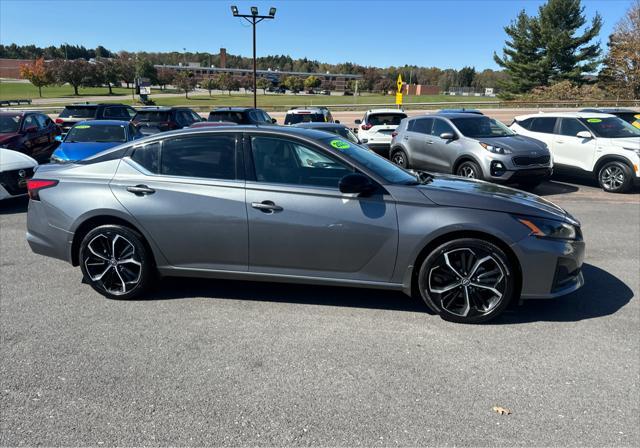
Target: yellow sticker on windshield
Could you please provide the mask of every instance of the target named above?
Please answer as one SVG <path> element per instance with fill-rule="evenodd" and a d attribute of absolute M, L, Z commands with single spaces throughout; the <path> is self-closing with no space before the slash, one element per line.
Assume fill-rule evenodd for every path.
<path fill-rule="evenodd" d="M 86 129 L 92 127 L 89 125 L 76 125 L 75 128 L 78 129 Z"/>
<path fill-rule="evenodd" d="M 331 146 L 337 149 L 346 149 L 350 148 L 350 145 L 348 143 L 341 140 L 332 140 L 330 143 Z"/>
<path fill-rule="evenodd" d="M 588 121 L 586 122 L 593 123 L 598 123 L 602 122 L 602 119 L 596 118 L 591 118 L 586 120 Z"/>

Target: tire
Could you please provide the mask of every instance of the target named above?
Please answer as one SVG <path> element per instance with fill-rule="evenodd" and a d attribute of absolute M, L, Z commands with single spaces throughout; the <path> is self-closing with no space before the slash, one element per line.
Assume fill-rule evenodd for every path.
<path fill-rule="evenodd" d="M 630 169 L 625 163 L 618 161 L 610 161 L 602 165 L 597 174 L 598 181 L 602 189 L 605 191 L 613 193 L 626 193 L 631 187 L 633 174 Z"/>
<path fill-rule="evenodd" d="M 390 156 L 390 160 L 395 164 L 403 168 L 408 169 L 410 168 L 408 158 L 406 152 L 402 149 L 392 149 Z"/>
<path fill-rule="evenodd" d="M 84 279 L 95 290 L 106 297 L 112 299 L 130 299 L 138 297 L 143 294 L 150 284 L 155 273 L 155 265 L 152 257 L 145 244 L 142 236 L 137 232 L 129 228 L 119 225 L 102 225 L 88 232 L 82 241 L 79 253 L 79 260 Z"/>
<path fill-rule="evenodd" d="M 481 180 L 484 178 L 482 171 L 479 165 L 472 161 L 466 161 L 459 165 L 456 171 L 456 175 L 463 177 Z"/>
<path fill-rule="evenodd" d="M 507 307 L 516 294 L 516 268 L 503 251 L 493 243 L 475 238 L 463 238 L 445 242 L 428 254 L 420 268 L 417 280 L 417 286 L 420 296 L 427 306 L 445 320 L 458 323 L 473 324 L 485 322 L 495 318 Z"/>

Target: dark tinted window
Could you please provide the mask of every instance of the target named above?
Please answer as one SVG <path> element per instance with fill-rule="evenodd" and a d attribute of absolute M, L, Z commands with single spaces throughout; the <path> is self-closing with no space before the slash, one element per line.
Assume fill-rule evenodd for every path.
<path fill-rule="evenodd" d="M 403 113 L 386 113 L 382 114 L 373 114 L 369 115 L 367 120 L 368 124 L 373 126 L 384 125 L 399 125 L 401 120 L 407 117 L 407 115 Z"/>
<path fill-rule="evenodd" d="M 235 137 L 230 135 L 203 135 L 182 137 L 166 140 L 163 145 L 160 167 L 161 174 L 177 176 L 222 179 L 235 179 Z"/>
<path fill-rule="evenodd" d="M 531 126 L 529 130 L 533 132 L 549 133 L 553 133 L 556 121 L 556 117 L 537 117 L 533 119 Z"/>
<path fill-rule="evenodd" d="M 284 125 L 293 124 L 311 122 L 325 122 L 325 116 L 320 113 L 299 113 L 295 114 L 286 114 Z"/>
<path fill-rule="evenodd" d="M 245 123 L 244 118 L 242 112 L 228 111 L 211 111 L 208 117 L 208 121 L 217 122 L 225 121 L 228 122 L 232 122 L 240 124 Z"/>
<path fill-rule="evenodd" d="M 135 148 L 131 158 L 133 160 L 142 166 L 149 171 L 153 173 L 158 173 L 158 165 L 160 148 L 161 144 L 158 142 L 154 142 L 146 145 Z"/>
<path fill-rule="evenodd" d="M 517 121 L 516 119 L 516 123 L 525 129 L 530 130 L 533 120 L 533 118 L 529 118 L 521 121 Z"/>
<path fill-rule="evenodd" d="M 59 115 L 60 118 L 84 118 L 86 119 L 95 117 L 97 109 L 95 106 L 67 106 Z"/>
<path fill-rule="evenodd" d="M 43 129 L 47 127 L 50 120 L 49 118 L 44 115 L 35 115 L 36 119 L 40 128 Z"/>
<path fill-rule="evenodd" d="M 432 118 L 421 118 L 410 121 L 410 131 L 425 134 L 430 134 L 432 126 L 433 120 Z"/>
<path fill-rule="evenodd" d="M 472 116 L 456 118 L 451 119 L 452 122 L 463 135 L 472 138 L 480 138 L 503 137 L 516 134 L 499 121 L 485 116 L 477 115 Z"/>
<path fill-rule="evenodd" d="M 21 120 L 21 114 L 0 114 L 0 133 L 10 133 L 17 132 L 19 128 Z"/>
<path fill-rule="evenodd" d="M 640 137 L 640 130 L 632 125 L 617 117 L 608 117 L 606 118 L 581 118 L 580 121 L 588 127 L 597 137 L 612 138 L 617 138 Z"/>
<path fill-rule="evenodd" d="M 614 115 L 627 122 L 628 123 L 633 123 L 640 118 L 640 113 L 638 112 L 616 112 Z"/>
<path fill-rule="evenodd" d="M 577 133 L 583 131 L 588 131 L 577 119 L 573 118 L 561 118 L 559 126 L 559 134 L 569 136 L 576 137 Z"/>
<path fill-rule="evenodd" d="M 71 128 L 65 138 L 64 142 L 124 142 L 126 141 L 124 125 L 104 125 L 78 124 Z"/>
<path fill-rule="evenodd" d="M 120 106 L 115 106 L 111 107 L 107 107 L 104 112 L 104 117 L 107 118 L 123 120 L 127 121 L 131 119 L 130 118 L 127 108 Z"/>
<path fill-rule="evenodd" d="M 169 121 L 170 115 L 169 111 L 140 111 L 135 115 L 134 121 L 139 122 L 165 122 Z"/>
<path fill-rule="evenodd" d="M 24 119 L 22 127 L 23 131 L 33 126 L 38 127 L 38 124 L 36 120 L 35 115 L 27 115 Z"/>
<path fill-rule="evenodd" d="M 352 168 L 339 161 L 329 154 L 294 141 L 280 138 L 264 137 L 252 137 L 252 150 L 256 179 L 261 182 L 316 186 L 337 188 L 339 180 L 346 174 L 353 172 Z"/>
<path fill-rule="evenodd" d="M 439 119 L 433 119 L 433 126 L 431 131 L 431 135 L 439 137 L 442 133 L 451 133 L 455 135 L 455 133 L 453 129 L 448 123 L 443 120 Z"/>

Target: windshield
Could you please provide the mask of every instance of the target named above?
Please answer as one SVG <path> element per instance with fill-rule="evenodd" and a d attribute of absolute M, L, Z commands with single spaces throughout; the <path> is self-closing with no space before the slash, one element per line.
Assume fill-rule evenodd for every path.
<path fill-rule="evenodd" d="M 59 115 L 60 118 L 94 118 L 96 114 L 97 108 L 89 106 L 67 106 Z"/>
<path fill-rule="evenodd" d="M 597 137 L 608 138 L 619 138 L 640 137 L 640 129 L 637 128 L 623 120 L 617 117 L 609 117 L 605 118 L 580 118 L 580 121 L 588 127 Z"/>
<path fill-rule="evenodd" d="M 164 122 L 169 121 L 169 112 L 163 111 L 139 111 L 134 118 L 133 121 L 140 122 Z"/>
<path fill-rule="evenodd" d="M 244 123 L 244 118 L 242 112 L 228 111 L 211 111 L 208 117 L 208 121 L 213 122 L 232 122 L 240 124 Z"/>
<path fill-rule="evenodd" d="M 407 115 L 403 113 L 386 113 L 384 114 L 372 114 L 368 116 L 367 123 L 372 126 L 387 125 L 399 125 L 401 120 L 407 117 Z"/>
<path fill-rule="evenodd" d="M 413 185 L 418 183 L 417 177 L 413 175 L 386 159 L 361 146 L 350 143 L 344 140 L 328 138 L 325 142 L 337 151 L 367 168 L 390 183 L 395 184 L 408 184 Z"/>
<path fill-rule="evenodd" d="M 324 122 L 326 121 L 323 114 L 317 113 L 302 114 L 298 113 L 299 114 L 286 114 L 284 125 L 293 124 L 311 122 Z"/>
<path fill-rule="evenodd" d="M 14 133 L 18 131 L 21 119 L 21 115 L 0 115 L 0 133 Z"/>
<path fill-rule="evenodd" d="M 69 131 L 64 140 L 66 143 L 83 142 L 126 142 L 126 137 L 124 125 L 100 125 L 96 126 L 90 125 L 76 125 Z"/>
<path fill-rule="evenodd" d="M 458 129 L 464 136 L 475 139 L 480 138 L 503 137 L 517 135 L 513 131 L 497 120 L 484 116 L 473 116 L 475 117 L 453 118 L 451 120 Z"/>

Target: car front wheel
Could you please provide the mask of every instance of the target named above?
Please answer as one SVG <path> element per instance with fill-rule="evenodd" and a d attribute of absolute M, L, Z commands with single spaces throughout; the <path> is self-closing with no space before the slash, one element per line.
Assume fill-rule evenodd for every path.
<path fill-rule="evenodd" d="M 480 167 L 477 163 L 470 161 L 464 161 L 458 168 L 456 172 L 457 175 L 463 177 L 482 180 L 483 178 L 482 171 Z"/>
<path fill-rule="evenodd" d="M 120 225 L 102 225 L 92 230 L 83 238 L 80 249 L 80 264 L 84 278 L 97 292 L 111 299 L 130 299 L 140 296 L 148 287 L 154 270 L 152 258 L 143 241 L 143 237 L 136 231 Z"/>
<path fill-rule="evenodd" d="M 615 193 L 624 193 L 630 189 L 632 181 L 632 173 L 630 168 L 624 163 L 617 161 L 612 161 L 604 164 L 598 172 L 598 180 L 600 185 L 605 191 Z"/>
<path fill-rule="evenodd" d="M 439 314 L 443 319 L 454 322 L 471 324 L 485 322 L 498 316 L 508 305 L 515 294 L 516 286 L 515 267 L 503 251 L 493 243 L 475 238 L 463 238 L 449 241 L 434 249 L 425 259 L 419 271 L 417 284 L 421 297 L 430 309 Z"/>

